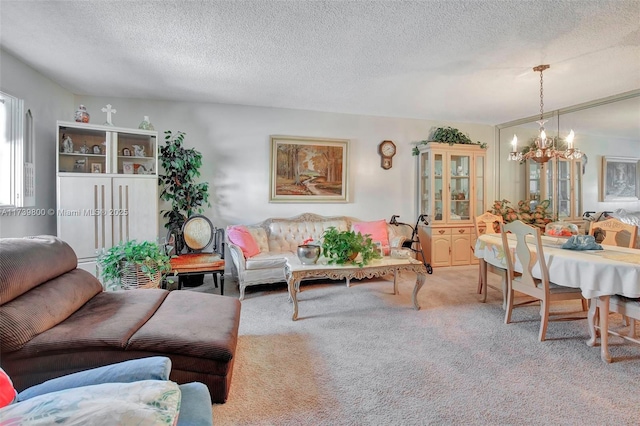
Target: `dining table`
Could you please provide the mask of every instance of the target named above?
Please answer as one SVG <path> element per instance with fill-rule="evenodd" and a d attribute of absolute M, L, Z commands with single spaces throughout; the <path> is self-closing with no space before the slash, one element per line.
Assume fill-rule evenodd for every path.
<path fill-rule="evenodd" d="M 599 311 L 601 357 L 604 362 L 611 362 L 608 346 L 608 332 L 609 300 L 611 295 L 620 295 L 632 298 L 640 298 L 640 250 L 631 248 L 603 245 L 601 250 L 580 250 L 561 248 L 568 238 L 541 236 L 543 251 L 551 282 L 558 285 L 581 289 L 583 297 L 590 300 L 588 318 L 590 339 L 586 342 L 590 346 L 595 346 L 597 342 L 596 324 L 595 319 L 597 297 L 601 302 Z M 487 263 L 506 270 L 507 266 L 501 234 L 486 234 L 479 236 L 476 242 L 474 253 L 480 262 L 480 272 L 485 284 L 487 279 Z M 516 239 L 515 235 L 507 234 L 507 240 L 510 252 L 515 253 Z M 522 272 L 522 266 L 515 255 L 511 257 L 515 259 L 514 272 Z M 537 264 L 533 269 L 534 278 L 541 278 L 540 269 Z M 530 250 L 535 253 L 535 247 L 531 239 Z"/>

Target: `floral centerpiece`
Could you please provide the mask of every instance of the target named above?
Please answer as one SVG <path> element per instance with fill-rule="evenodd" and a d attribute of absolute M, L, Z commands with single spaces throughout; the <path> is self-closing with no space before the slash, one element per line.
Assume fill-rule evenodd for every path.
<path fill-rule="evenodd" d="M 510 201 L 504 199 L 500 201 L 495 200 L 490 213 L 503 217 L 505 222 L 511 222 L 515 220 L 520 220 L 531 225 L 538 226 L 544 232 L 546 224 L 553 222 L 553 215 L 549 210 L 550 200 L 543 200 L 536 204 L 534 208 L 531 207 L 530 202 L 523 200 L 518 201 L 517 207 L 513 207 Z"/>

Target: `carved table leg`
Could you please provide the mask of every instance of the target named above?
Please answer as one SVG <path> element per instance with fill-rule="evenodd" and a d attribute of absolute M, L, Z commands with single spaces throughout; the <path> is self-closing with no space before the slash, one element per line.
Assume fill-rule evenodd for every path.
<path fill-rule="evenodd" d="M 293 321 L 297 320 L 298 314 L 297 286 L 299 285 L 299 281 L 296 282 L 295 278 L 292 276 L 288 276 L 288 283 L 289 301 L 293 303 L 293 310 L 292 319 Z"/>
<path fill-rule="evenodd" d="M 422 273 L 417 273 L 416 284 L 413 291 L 412 298 L 413 304 L 415 309 L 419 311 L 420 307 L 417 300 L 417 294 L 425 282 L 426 280 L 426 274 Z"/>

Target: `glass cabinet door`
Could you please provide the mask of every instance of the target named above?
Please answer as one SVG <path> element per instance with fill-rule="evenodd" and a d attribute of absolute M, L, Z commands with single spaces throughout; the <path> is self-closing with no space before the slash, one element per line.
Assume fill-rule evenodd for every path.
<path fill-rule="evenodd" d="M 444 220 L 443 216 L 444 208 L 444 197 L 447 195 L 443 184 L 444 172 L 443 168 L 445 163 L 443 159 L 444 158 L 443 154 L 438 153 L 434 153 L 434 165 L 433 169 L 434 191 L 434 208 L 433 215 L 429 215 L 435 222 Z"/>
<path fill-rule="evenodd" d="M 430 152 L 420 153 L 420 167 L 422 171 L 421 182 L 422 187 L 420 191 L 420 204 L 419 208 L 421 214 L 426 214 L 430 217 L 433 217 L 431 209 L 432 182 L 431 177 L 432 171 L 430 161 Z"/>
<path fill-rule="evenodd" d="M 470 217 L 470 187 L 471 155 L 458 155 L 450 154 L 450 168 L 449 172 L 450 184 L 450 206 L 449 219 L 452 221 L 459 221 L 461 220 L 468 221 Z"/>
<path fill-rule="evenodd" d="M 573 176 L 574 180 L 573 185 L 573 189 L 574 191 L 571 198 L 574 200 L 573 211 L 573 216 L 582 218 L 583 211 L 582 200 L 582 186 L 581 184 L 583 172 L 582 169 L 582 161 L 581 160 L 573 162 Z"/>
<path fill-rule="evenodd" d="M 558 211 L 559 219 L 563 219 L 572 216 L 571 201 L 571 178 L 570 174 L 571 170 L 571 163 L 563 160 L 557 160 L 558 196 Z"/>
<path fill-rule="evenodd" d="M 123 174 L 154 174 L 156 146 L 156 137 L 149 135 L 125 133 L 122 132 L 114 135 L 115 140 L 114 142 L 117 152 L 117 169 L 116 173 Z"/>
<path fill-rule="evenodd" d="M 107 149 L 106 144 L 107 136 L 107 132 L 99 130 L 74 128 L 72 127 L 60 126 L 58 129 L 58 172 L 81 173 L 107 173 Z"/>
<path fill-rule="evenodd" d="M 484 156 L 476 155 L 475 166 L 475 209 L 474 216 L 478 216 L 484 214 L 485 199 L 484 176 L 484 171 L 485 167 Z"/>

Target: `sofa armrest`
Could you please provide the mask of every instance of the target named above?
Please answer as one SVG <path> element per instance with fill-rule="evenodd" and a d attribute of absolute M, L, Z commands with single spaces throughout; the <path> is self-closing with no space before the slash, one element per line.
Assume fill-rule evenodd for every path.
<path fill-rule="evenodd" d="M 233 262 L 237 270 L 238 275 L 241 275 L 245 271 L 246 260 L 240 247 L 228 241 L 227 246 Z"/>
<path fill-rule="evenodd" d="M 107 383 L 126 383 L 147 380 L 168 380 L 171 368 L 171 360 L 167 357 L 157 356 L 126 361 L 83 371 L 48 380 L 41 384 L 30 387 L 24 390 L 18 394 L 17 401 L 23 401 L 41 395 L 62 390 L 92 385 Z"/>

